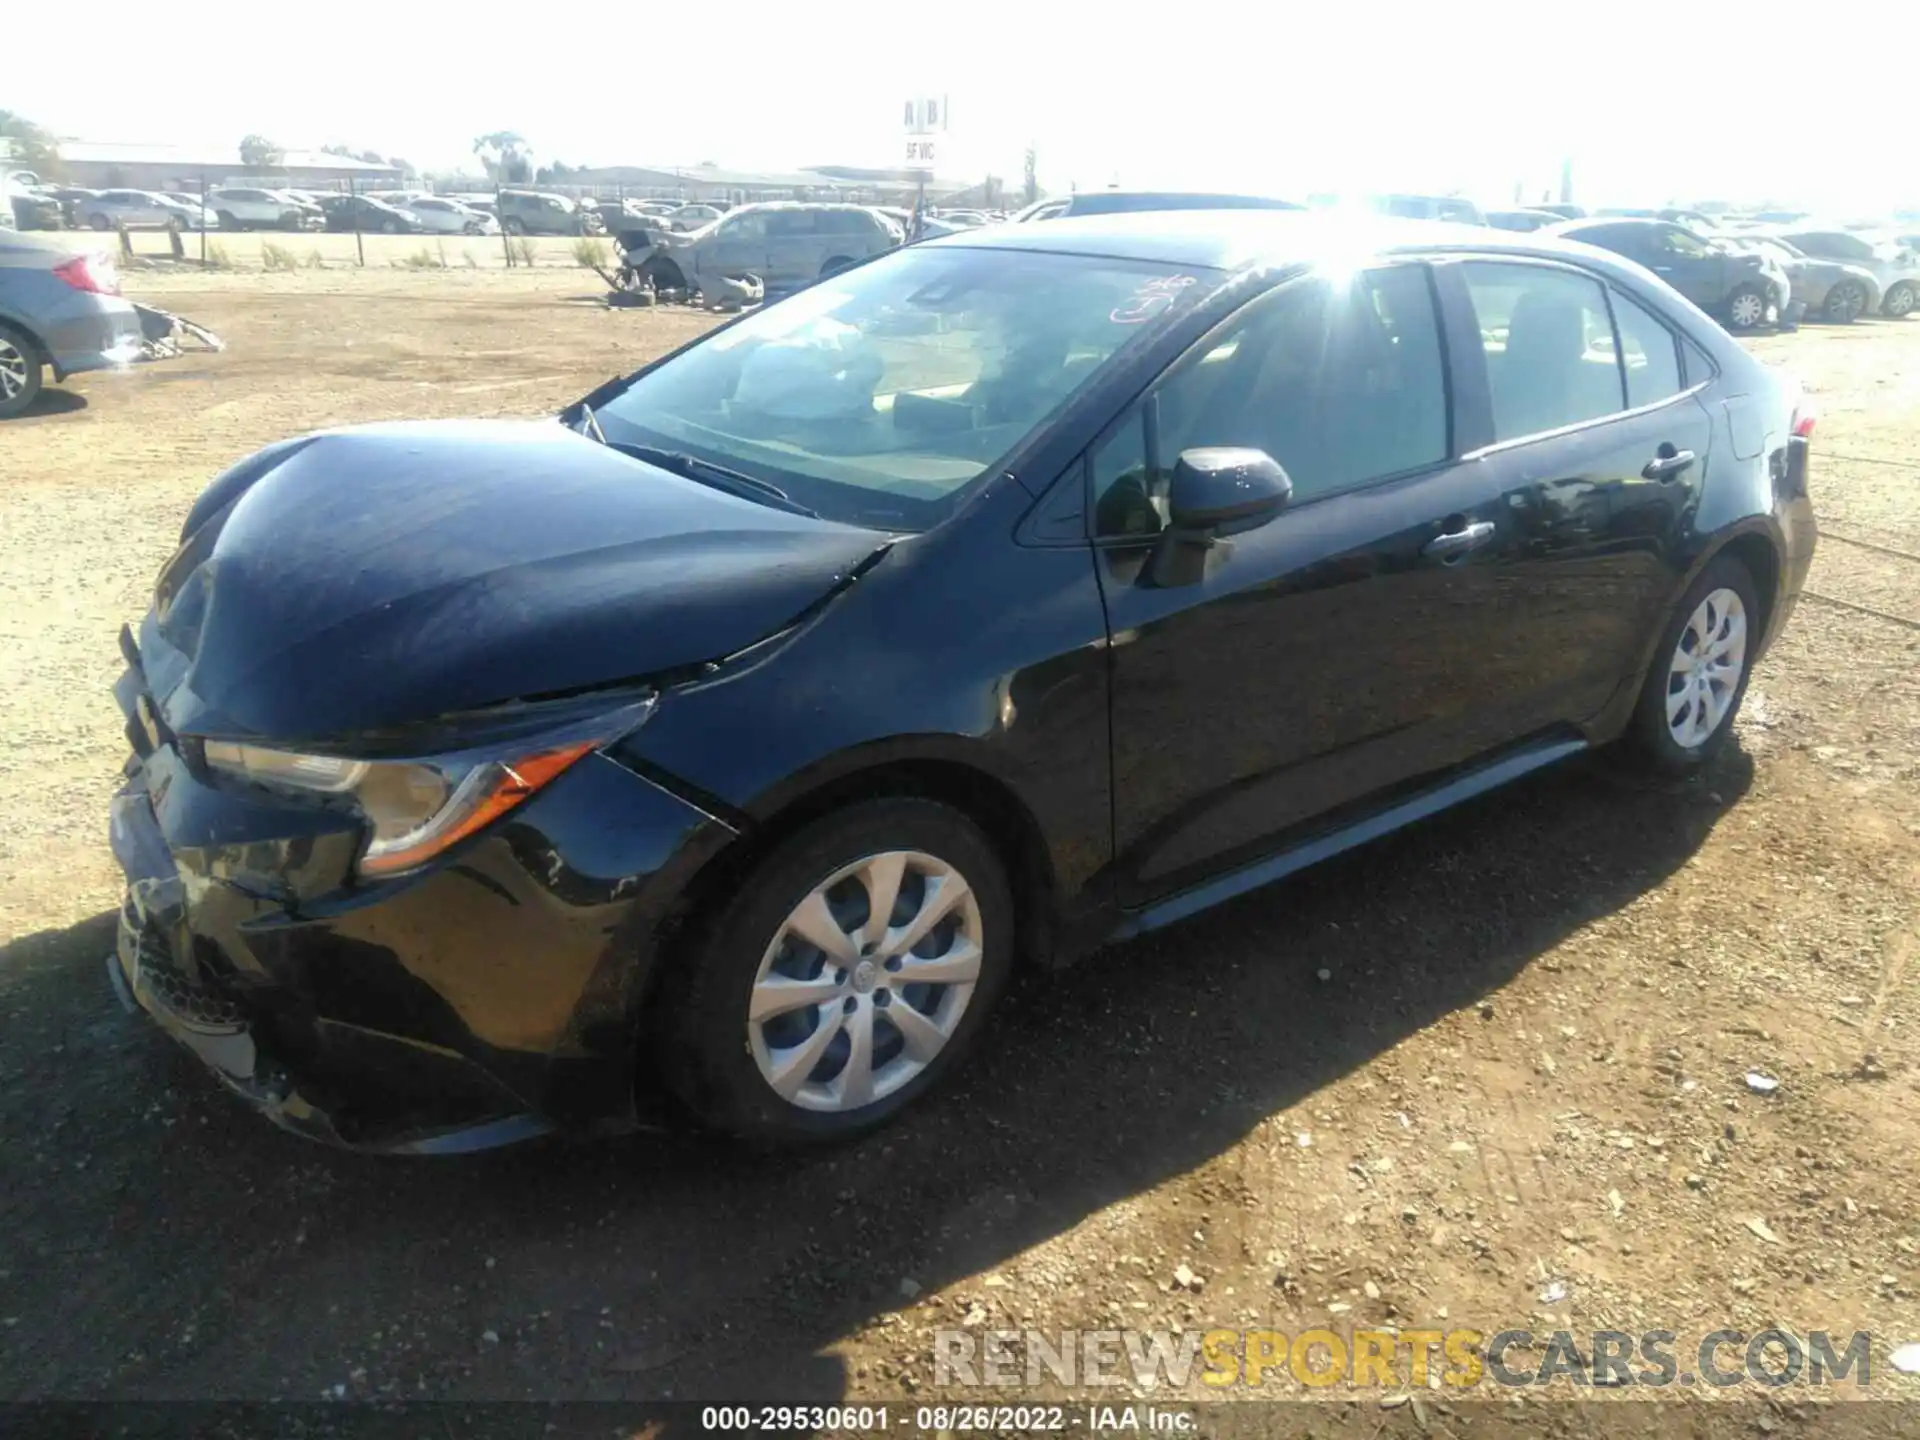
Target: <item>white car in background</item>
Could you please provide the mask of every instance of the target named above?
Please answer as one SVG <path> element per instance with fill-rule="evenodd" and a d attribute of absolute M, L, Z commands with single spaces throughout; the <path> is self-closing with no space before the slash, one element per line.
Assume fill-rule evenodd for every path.
<path fill-rule="evenodd" d="M 699 203 L 694 203 L 681 206 L 666 217 L 673 230 L 677 232 L 688 233 L 702 228 L 721 218 L 725 212 L 713 206 Z"/>
<path fill-rule="evenodd" d="M 404 207 L 416 216 L 422 229 L 433 233 L 474 235 L 497 234 L 500 229 L 498 219 L 448 197 L 418 195 L 404 202 Z"/>
<path fill-rule="evenodd" d="M 1802 226 L 1787 226 L 1775 233 L 1809 257 L 1859 267 L 1869 272 L 1881 287 L 1880 312 L 1889 318 L 1901 318 L 1920 308 L 1920 256 L 1891 240 L 1841 229 L 1819 229 Z"/>
<path fill-rule="evenodd" d="M 209 191 L 205 203 L 216 215 L 221 228 L 237 230 L 264 228 L 294 230 L 303 229 L 309 212 L 297 199 L 283 192 L 268 189 L 241 187 L 220 187 Z"/>

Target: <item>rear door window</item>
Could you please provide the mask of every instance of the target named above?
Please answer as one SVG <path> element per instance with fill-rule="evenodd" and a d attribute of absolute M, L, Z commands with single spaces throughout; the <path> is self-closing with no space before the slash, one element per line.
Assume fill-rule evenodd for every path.
<path fill-rule="evenodd" d="M 1620 358 L 1624 371 L 1628 409 L 1652 404 L 1679 393 L 1683 389 L 1678 347 L 1674 334 L 1642 306 L 1616 290 L 1610 293 L 1619 341 Z"/>
<path fill-rule="evenodd" d="M 1605 291 L 1597 280 L 1573 271 L 1542 265 L 1472 261 L 1460 266 L 1474 308 L 1485 357 L 1496 442 L 1508 441 L 1594 420 L 1623 410 L 1625 393 Z"/>

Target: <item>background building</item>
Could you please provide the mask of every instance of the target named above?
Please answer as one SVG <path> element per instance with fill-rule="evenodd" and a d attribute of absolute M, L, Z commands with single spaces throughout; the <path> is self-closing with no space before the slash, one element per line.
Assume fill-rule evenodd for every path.
<path fill-rule="evenodd" d="M 61 174 L 69 182 L 82 187 L 196 191 L 203 178 L 207 184 L 246 183 L 343 190 L 351 180 L 371 185 L 397 183 L 402 175 L 396 167 L 318 151 L 285 150 L 274 165 L 246 165 L 236 149 L 155 144 L 62 141 L 59 148 Z"/>

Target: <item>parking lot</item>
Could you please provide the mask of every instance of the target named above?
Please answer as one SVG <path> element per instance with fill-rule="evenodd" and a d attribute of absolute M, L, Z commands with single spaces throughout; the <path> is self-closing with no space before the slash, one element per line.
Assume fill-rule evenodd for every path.
<path fill-rule="evenodd" d="M 104 818 L 125 747 L 112 697 L 118 624 L 138 614 L 190 500 L 218 469 L 276 437 L 351 420 L 544 412 L 713 323 L 694 310 L 611 311 L 554 240 L 550 266 L 502 271 L 497 239 L 448 241 L 491 262 L 415 274 L 391 263 L 433 239 L 394 237 L 366 270 L 131 276 L 128 290 L 218 330 L 230 350 L 73 382 L 0 431 L 0 723 L 11 740 L 0 760 L 0 1147 L 0 1396 L 35 1398 L 763 1398 L 787 1401 L 928 1394 L 935 1328 L 1362 1324 L 1873 1331 L 1882 1349 L 1920 1334 L 1920 322 L 1871 322 L 1754 339 L 1755 350 L 1798 373 L 1820 405 L 1812 489 L 1826 535 L 1796 620 L 1754 679 L 1736 745 L 1698 779 L 1653 785 L 1586 757 L 1307 875 L 1018 991 L 960 1081 L 893 1129 L 832 1153 L 767 1156 L 686 1138 L 538 1144 L 473 1159 L 397 1162 L 329 1152 L 275 1130 L 218 1090 L 193 1060 L 113 1002 L 102 970 L 119 890 Z M 1880 1365 L 1876 1392 L 1915 1383 Z"/>

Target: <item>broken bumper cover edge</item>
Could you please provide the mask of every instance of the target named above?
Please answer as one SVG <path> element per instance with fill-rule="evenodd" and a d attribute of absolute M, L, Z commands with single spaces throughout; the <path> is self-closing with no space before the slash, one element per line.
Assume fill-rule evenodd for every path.
<path fill-rule="evenodd" d="M 191 959 L 191 938 L 186 929 L 182 886 L 142 785 L 124 789 L 111 804 L 111 845 L 128 879 L 113 953 L 107 960 L 111 985 L 123 1006 L 144 1011 L 162 1030 L 190 1051 L 229 1089 L 284 1129 L 338 1147 L 385 1154 L 454 1154 L 499 1147 L 549 1132 L 551 1125 L 541 1117 L 512 1109 L 510 1099 L 462 1057 L 415 1046 L 399 1039 L 322 1021 L 306 1027 L 308 1044 L 291 1047 L 321 1055 L 349 1046 L 362 1060 L 369 1050 L 389 1053 L 397 1070 L 425 1071 L 428 1090 L 435 1074 L 445 1074 L 451 1094 L 471 1096 L 495 1089 L 500 1104 L 474 1100 L 481 1113 L 452 1123 L 360 1122 L 322 1097 L 325 1088 L 296 1078 L 281 1058 L 268 1017 L 254 1015 L 243 997 L 201 973 Z"/>

